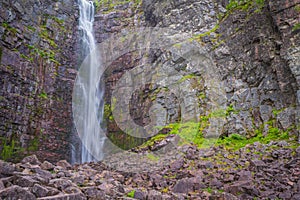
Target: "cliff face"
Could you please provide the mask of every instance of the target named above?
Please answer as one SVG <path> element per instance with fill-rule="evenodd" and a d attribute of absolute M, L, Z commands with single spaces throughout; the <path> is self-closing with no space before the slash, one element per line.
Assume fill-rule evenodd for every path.
<path fill-rule="evenodd" d="M 77 28 L 78 9 L 76 2 L 68 0 L 56 1 L 51 0 L 41 1 L 30 0 L 28 1 L 13 1 L 0 1 L 0 83 L 1 87 L 0 94 L 0 150 L 2 158 L 15 158 L 22 155 L 28 151 L 35 151 L 40 158 L 52 161 L 59 159 L 66 159 L 70 157 L 68 140 L 71 135 L 72 122 L 71 115 L 71 103 L 72 99 L 71 95 L 73 84 L 76 74 L 75 67 L 77 63 L 76 51 L 77 47 L 77 37 L 78 33 Z"/>
<path fill-rule="evenodd" d="M 299 117 L 300 85 L 300 67 L 299 0 L 275 1 L 265 0 L 262 4 L 251 1 L 241 4 L 234 1 L 219 0 L 215 1 L 183 0 L 145 0 L 131 2 L 117 1 L 108 4 L 98 0 L 97 15 L 95 19 L 95 36 L 98 42 L 106 41 L 112 33 L 129 33 L 131 28 L 144 27 L 153 27 L 166 28 L 182 33 L 191 33 L 190 41 L 206 49 L 216 67 L 211 75 L 215 75 L 222 84 L 227 98 L 225 108 L 227 114 L 223 134 L 238 133 L 246 135 L 273 130 L 288 130 L 295 135 Z M 8 1 L 0 1 L 0 75 L 1 79 L 0 102 L 0 150 L 2 158 L 8 158 L 34 150 L 40 158 L 49 160 L 70 159 L 70 143 L 72 139 L 71 98 L 73 83 L 75 78 L 79 52 L 78 37 L 78 3 L 69 0 L 53 1 Z M 111 112 L 111 97 L 117 83 L 126 72 L 144 64 L 161 65 L 169 62 L 177 72 L 182 72 L 185 76 L 183 80 L 198 81 L 194 88 L 197 94 L 200 110 L 198 114 L 206 115 L 210 112 L 208 104 L 210 97 L 206 87 L 208 82 L 199 73 L 186 70 L 187 60 L 178 59 L 176 55 L 166 51 L 157 49 L 149 52 L 128 52 L 114 61 L 105 72 L 105 115 L 109 137 L 120 142 L 119 147 L 128 148 L 143 141 L 142 139 L 126 136 L 116 124 Z M 183 118 L 181 114 L 180 99 L 169 92 L 151 84 L 142 86 L 131 97 L 130 116 L 136 124 L 143 126 L 151 122 L 149 111 L 155 101 L 167 110 L 166 119 L 168 123 L 178 122 Z"/>
<path fill-rule="evenodd" d="M 292 134 L 297 134 L 296 128 L 299 117 L 299 72 L 300 66 L 299 55 L 299 1 L 265 1 L 258 4 L 248 0 L 245 4 L 231 3 L 224 1 L 198 1 L 194 0 L 172 1 L 145 0 L 135 8 L 133 3 L 126 3 L 118 6 L 101 4 L 95 24 L 96 36 L 99 42 L 103 41 L 109 34 L 128 31 L 133 28 L 144 26 L 167 28 L 184 33 L 192 33 L 192 39 L 207 49 L 216 66 L 215 74 L 223 84 L 227 100 L 227 111 L 226 122 L 222 134 L 238 133 L 249 136 L 259 132 L 266 133 L 270 131 L 288 130 Z M 116 84 L 125 73 L 142 62 L 145 57 L 150 57 L 152 65 L 169 60 L 174 60 L 174 55 L 168 56 L 167 52 L 154 51 L 147 55 L 141 53 L 136 55 L 132 52 L 122 56 L 112 64 L 106 74 L 106 102 L 110 105 L 111 97 L 111 91 L 116 88 Z M 151 99 L 151 92 L 157 88 L 149 86 L 141 87 L 142 96 L 138 97 L 135 93 L 131 98 L 133 107 L 131 115 L 137 124 L 142 125 L 149 123 L 149 117 L 148 112 L 153 102 L 147 100 Z M 177 101 L 169 94 L 165 94 L 162 106 L 168 111 L 167 116 L 178 116 L 168 122 L 175 122 L 180 120 L 180 115 L 174 114 L 181 112 Z M 109 134 L 121 132 L 111 117 L 108 121 Z M 199 99 L 200 104 L 204 107 L 201 115 L 205 115 L 209 110 L 205 108 L 205 104 Z M 183 65 L 185 61 L 178 61 L 174 66 Z M 198 91 L 206 94 L 206 90 Z M 141 110 L 138 114 L 136 110 Z"/>

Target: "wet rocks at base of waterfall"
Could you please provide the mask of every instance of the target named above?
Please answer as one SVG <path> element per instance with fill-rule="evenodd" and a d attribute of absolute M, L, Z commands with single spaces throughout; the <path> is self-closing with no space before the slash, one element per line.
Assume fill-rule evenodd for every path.
<path fill-rule="evenodd" d="M 299 148 L 292 148 L 288 142 L 271 142 L 267 144 L 256 143 L 235 151 L 226 149 L 220 146 L 209 149 L 198 149 L 190 144 L 181 147 L 182 156 L 172 158 L 164 165 L 160 165 L 152 170 L 132 172 L 130 165 L 125 165 L 122 171 L 117 170 L 103 162 L 99 162 L 71 165 L 65 160 L 59 161 L 55 165 L 46 161 L 42 163 L 33 155 L 23 159 L 21 163 L 11 163 L 0 161 L 0 199 L 104 199 L 155 199 L 159 200 L 170 199 L 209 199 L 213 200 L 228 199 L 283 199 L 299 199 L 300 193 L 300 163 Z M 122 161 L 121 154 L 115 154 L 115 159 Z M 126 154 L 128 160 L 137 158 Z M 134 156 L 142 156 L 146 152 L 140 152 Z M 139 161 L 143 163 L 142 159 L 136 161 L 137 166 Z"/>

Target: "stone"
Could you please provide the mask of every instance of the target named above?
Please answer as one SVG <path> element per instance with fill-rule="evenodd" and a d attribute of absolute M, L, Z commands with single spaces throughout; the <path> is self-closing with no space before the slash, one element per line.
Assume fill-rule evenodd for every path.
<path fill-rule="evenodd" d="M 67 169 L 71 169 L 72 167 L 72 165 L 65 160 L 60 160 L 60 161 L 56 163 L 56 165 L 62 167 L 62 169 L 67 170 Z"/>
<path fill-rule="evenodd" d="M 16 170 L 16 168 L 14 164 L 8 163 L 0 160 L 0 176 L 1 174 L 4 175 L 12 175 Z"/>
<path fill-rule="evenodd" d="M 211 187 L 212 185 L 213 187 L 218 189 L 222 187 L 223 185 L 224 184 L 217 179 L 215 177 L 210 183 Z"/>
<path fill-rule="evenodd" d="M 238 200 L 239 198 L 235 196 L 234 195 L 229 193 L 223 192 L 224 193 L 219 194 L 221 193 L 212 194 L 209 198 L 209 200 Z"/>
<path fill-rule="evenodd" d="M 9 187 L 13 185 L 14 177 L 12 176 L 4 178 L 2 178 L 0 179 L 3 183 L 5 187 Z"/>
<path fill-rule="evenodd" d="M 224 188 L 225 192 L 226 192 L 236 195 L 240 193 L 243 193 L 244 191 L 243 187 L 246 186 L 247 186 L 252 183 L 248 181 L 237 181 L 230 185 L 225 185 Z"/>
<path fill-rule="evenodd" d="M 73 183 L 69 180 L 61 178 L 61 180 L 59 177 L 58 179 L 54 179 L 50 180 L 49 185 L 62 191 L 63 190 L 67 188 L 68 187 L 73 186 Z"/>
<path fill-rule="evenodd" d="M 195 183 L 194 184 L 194 179 L 184 178 L 186 179 L 182 179 L 177 182 L 172 189 L 172 192 L 177 193 L 188 193 L 194 191 L 194 187 Z"/>
<path fill-rule="evenodd" d="M 290 191 L 287 191 L 280 193 L 279 196 L 280 199 L 290 199 L 292 197 L 292 193 Z"/>
<path fill-rule="evenodd" d="M 1 179 L 0 181 L 0 190 L 3 190 L 5 187 Z"/>
<path fill-rule="evenodd" d="M 258 168 L 267 167 L 267 165 L 261 160 L 250 160 L 251 167 L 252 166 Z"/>
<path fill-rule="evenodd" d="M 69 194 L 74 194 L 79 193 L 82 191 L 77 187 L 73 186 L 69 186 L 71 187 L 68 187 L 64 189 L 63 190 L 64 193 Z"/>
<path fill-rule="evenodd" d="M 152 174 L 150 175 L 150 179 L 152 183 L 152 184 L 158 188 L 163 188 L 167 186 L 167 185 L 166 181 L 162 175 L 158 174 Z"/>
<path fill-rule="evenodd" d="M 102 184 L 98 186 L 98 190 L 99 189 L 103 191 L 107 194 L 108 194 L 112 191 L 111 190 L 114 186 L 112 184 L 104 182 L 103 184 L 102 182 Z"/>
<path fill-rule="evenodd" d="M 39 168 L 37 168 L 33 170 L 35 173 L 44 179 L 47 180 L 46 182 L 48 182 L 48 180 L 52 178 L 53 176 L 50 172 Z"/>
<path fill-rule="evenodd" d="M 165 140 L 163 140 L 159 142 L 154 144 L 151 148 L 151 151 L 156 151 L 162 148 L 167 145 L 168 145 L 168 142 Z"/>
<path fill-rule="evenodd" d="M 144 192 L 140 190 L 135 190 L 134 195 L 134 197 L 135 199 L 144 200 L 146 199 L 146 196 Z"/>
<path fill-rule="evenodd" d="M 24 158 L 23 158 L 21 162 L 24 164 L 28 163 L 32 165 L 40 165 L 41 163 L 38 159 L 36 155 L 30 155 L 32 156 L 28 156 Z"/>
<path fill-rule="evenodd" d="M 53 170 L 55 167 L 53 164 L 47 161 L 45 161 L 40 165 L 41 169 L 46 170 Z"/>
<path fill-rule="evenodd" d="M 46 186 L 46 188 L 48 191 L 48 196 L 53 196 L 58 194 L 61 192 L 57 189 L 52 187 Z"/>
<path fill-rule="evenodd" d="M 88 199 L 81 193 L 78 193 L 76 194 L 60 194 L 55 196 L 47 197 L 39 198 L 39 200 L 84 200 Z"/>
<path fill-rule="evenodd" d="M 32 187 L 31 191 L 35 196 L 39 198 L 40 197 L 44 197 L 48 196 L 49 190 L 45 187 L 38 184 L 36 184 Z"/>
<path fill-rule="evenodd" d="M 295 151 L 296 152 L 296 156 L 299 157 L 300 157 L 300 147 L 297 147 Z"/>
<path fill-rule="evenodd" d="M 147 199 L 156 200 L 163 200 L 163 198 L 162 194 L 158 191 L 154 190 L 151 190 L 148 192 Z"/>
<path fill-rule="evenodd" d="M 31 176 L 25 176 L 15 175 L 14 180 L 14 184 L 15 184 L 22 187 L 31 187 L 35 184 L 39 182 L 38 181 L 33 179 L 33 177 Z"/>
<path fill-rule="evenodd" d="M 238 181 L 248 181 L 252 179 L 252 176 L 251 171 L 250 171 L 243 170 L 238 173 L 239 177 Z"/>
<path fill-rule="evenodd" d="M 0 191 L 0 199 L 14 199 L 31 200 L 35 200 L 36 198 L 32 193 L 27 190 L 20 187 L 20 186 L 15 185 L 4 189 Z"/>
<path fill-rule="evenodd" d="M 294 194 L 291 199 L 292 200 L 299 200 L 300 198 L 300 193 L 296 193 L 298 194 Z"/>
<path fill-rule="evenodd" d="M 96 187 L 84 187 L 86 188 L 82 188 L 83 193 L 85 194 L 88 199 L 96 199 L 98 198 L 100 200 L 106 200 L 105 197 L 105 192 L 100 190 Z"/>

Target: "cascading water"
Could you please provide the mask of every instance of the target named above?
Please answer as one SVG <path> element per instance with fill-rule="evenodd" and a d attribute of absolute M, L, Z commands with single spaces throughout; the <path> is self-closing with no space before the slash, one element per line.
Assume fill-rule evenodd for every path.
<path fill-rule="evenodd" d="M 89 162 L 95 160 L 96 157 L 98 160 L 103 158 L 103 147 L 106 137 L 101 129 L 100 124 L 102 122 L 103 114 L 103 96 L 104 90 L 99 85 L 99 78 L 95 72 L 99 69 L 96 68 L 99 67 L 99 59 L 94 51 L 96 47 L 95 39 L 93 33 L 94 11 L 94 6 L 92 1 L 84 0 L 79 0 L 79 9 L 80 13 L 79 24 L 79 28 L 81 32 L 81 41 L 82 51 L 83 57 L 90 55 L 85 59 L 89 59 L 86 73 L 83 75 L 77 77 L 81 89 L 80 96 L 81 106 L 76 109 L 80 109 L 80 116 L 81 120 L 76 122 L 77 130 L 80 136 L 82 142 L 81 149 L 81 159 L 74 162 Z"/>

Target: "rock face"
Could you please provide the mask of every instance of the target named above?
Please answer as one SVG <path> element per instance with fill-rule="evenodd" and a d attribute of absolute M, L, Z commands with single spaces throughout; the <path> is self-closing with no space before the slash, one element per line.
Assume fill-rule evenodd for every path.
<path fill-rule="evenodd" d="M 264 4 L 256 4 L 251 1 L 239 6 L 228 5 L 228 1 L 171 0 L 167 1 L 149 0 L 127 2 L 114 0 L 114 3 L 99 1 L 94 25 L 97 42 L 106 41 L 111 34 L 120 33 L 124 35 L 123 42 L 126 42 L 126 35 L 132 28 L 145 27 L 167 28 L 183 35 L 190 34 L 189 41 L 206 50 L 215 68 L 205 78 L 203 71 L 193 68 L 193 63 L 186 60 L 180 54 L 184 46 L 178 45 L 171 52 L 163 49 L 152 49 L 146 52 L 138 51 L 126 52 L 110 64 L 103 78 L 105 85 L 105 106 L 104 113 L 109 137 L 119 146 L 126 149 L 141 143 L 145 139 L 126 135 L 118 126 L 111 111 L 113 107 L 112 91 L 116 89 L 118 81 L 129 71 L 140 66 L 169 66 L 167 73 L 176 72 L 173 77 L 177 84 L 184 85 L 189 81 L 193 93 L 183 93 L 179 96 L 158 84 L 143 84 L 128 98 L 123 92 L 120 97 L 130 99 L 129 115 L 122 119 L 125 124 L 129 119 L 140 126 L 145 126 L 154 121 L 172 123 L 188 119 L 182 114 L 183 110 L 194 117 L 209 115 L 212 111 L 210 86 L 213 86 L 214 79 L 222 85 L 221 90 L 225 92 L 226 101 L 221 108 L 226 110 L 226 121 L 222 134 L 238 133 L 250 136 L 254 133 L 261 132 L 266 133 L 275 129 L 287 130 L 297 135 L 295 128 L 299 122 L 300 81 L 299 0 L 277 1 L 264 0 Z M 24 2 L 6 1 L 0 2 L 0 80 L 2 87 L 0 94 L 0 151 L 3 158 L 15 157 L 23 152 L 35 151 L 38 159 L 52 161 L 70 159 L 70 143 L 72 139 L 71 98 L 73 84 L 80 55 L 77 26 L 78 8 L 75 2 L 69 0 L 55 1 L 46 0 L 42 2 L 30 1 Z M 195 110 L 190 100 L 193 94 L 197 96 L 196 103 L 199 107 Z M 182 109 L 182 99 L 187 100 L 186 107 Z M 183 79 L 176 75 L 177 72 L 183 74 Z M 203 133 L 208 134 L 209 130 L 204 129 Z"/>
<path fill-rule="evenodd" d="M 77 37 L 78 33 L 77 28 L 78 8 L 75 2 L 67 0 L 59 1 L 9 1 L 0 1 L 0 83 L 1 87 L 0 96 L 0 152 L 6 151 L 3 148 L 11 148 L 10 152 L 1 154 L 4 159 L 20 157 L 24 151 L 35 151 L 39 158 L 53 161 L 70 158 L 69 145 L 72 130 L 71 109 L 71 95 L 73 84 L 76 74 L 77 57 L 76 53 L 77 45 Z"/>
<path fill-rule="evenodd" d="M 266 133 L 273 128 L 284 130 L 293 130 L 292 133 L 298 134 L 294 128 L 299 122 L 299 71 L 300 67 L 299 54 L 299 29 L 295 28 L 299 22 L 299 0 L 281 1 L 267 1 L 260 5 L 250 1 L 244 4 L 233 8 L 228 5 L 227 1 L 219 1 L 215 2 L 190 0 L 184 1 L 170 1 L 164 2 L 156 0 L 144 0 L 141 5 L 136 6 L 133 2 L 114 6 L 101 5 L 95 23 L 95 31 L 98 42 L 105 41 L 110 33 L 127 33 L 133 28 L 144 26 L 167 28 L 183 33 L 193 32 L 191 40 L 196 41 L 206 48 L 217 67 L 214 73 L 218 80 L 222 82 L 225 93 L 227 109 L 230 107 L 222 134 L 238 133 L 251 136 L 255 131 Z M 172 123 L 182 119 L 180 105 L 176 99 L 169 93 L 160 93 L 159 88 L 153 85 L 141 86 L 139 96 L 135 93 L 130 97 L 132 106 L 131 117 L 138 125 L 144 126 L 150 123 L 149 109 L 156 100 L 166 110 L 167 122 Z M 163 50 L 154 50 L 149 53 L 143 53 L 129 52 L 119 58 L 110 65 L 105 77 L 106 87 L 106 104 L 110 106 L 112 90 L 116 89 L 116 85 L 123 75 L 135 67 L 147 64 L 157 65 L 174 59 L 175 55 L 169 54 Z M 199 98 L 200 110 L 200 115 L 206 115 L 209 110 L 205 103 L 210 97 L 205 87 L 207 83 L 205 79 L 202 85 L 198 83 L 198 96 L 204 95 L 207 99 Z M 108 111 L 107 121 L 109 134 L 114 138 L 122 132 L 118 127 Z M 180 66 L 186 66 L 186 61 L 178 59 L 173 67 L 179 72 L 190 73 L 186 68 L 180 69 Z M 196 74 L 196 78 L 201 79 L 201 75 Z M 160 94 L 153 95 L 155 91 Z"/>

